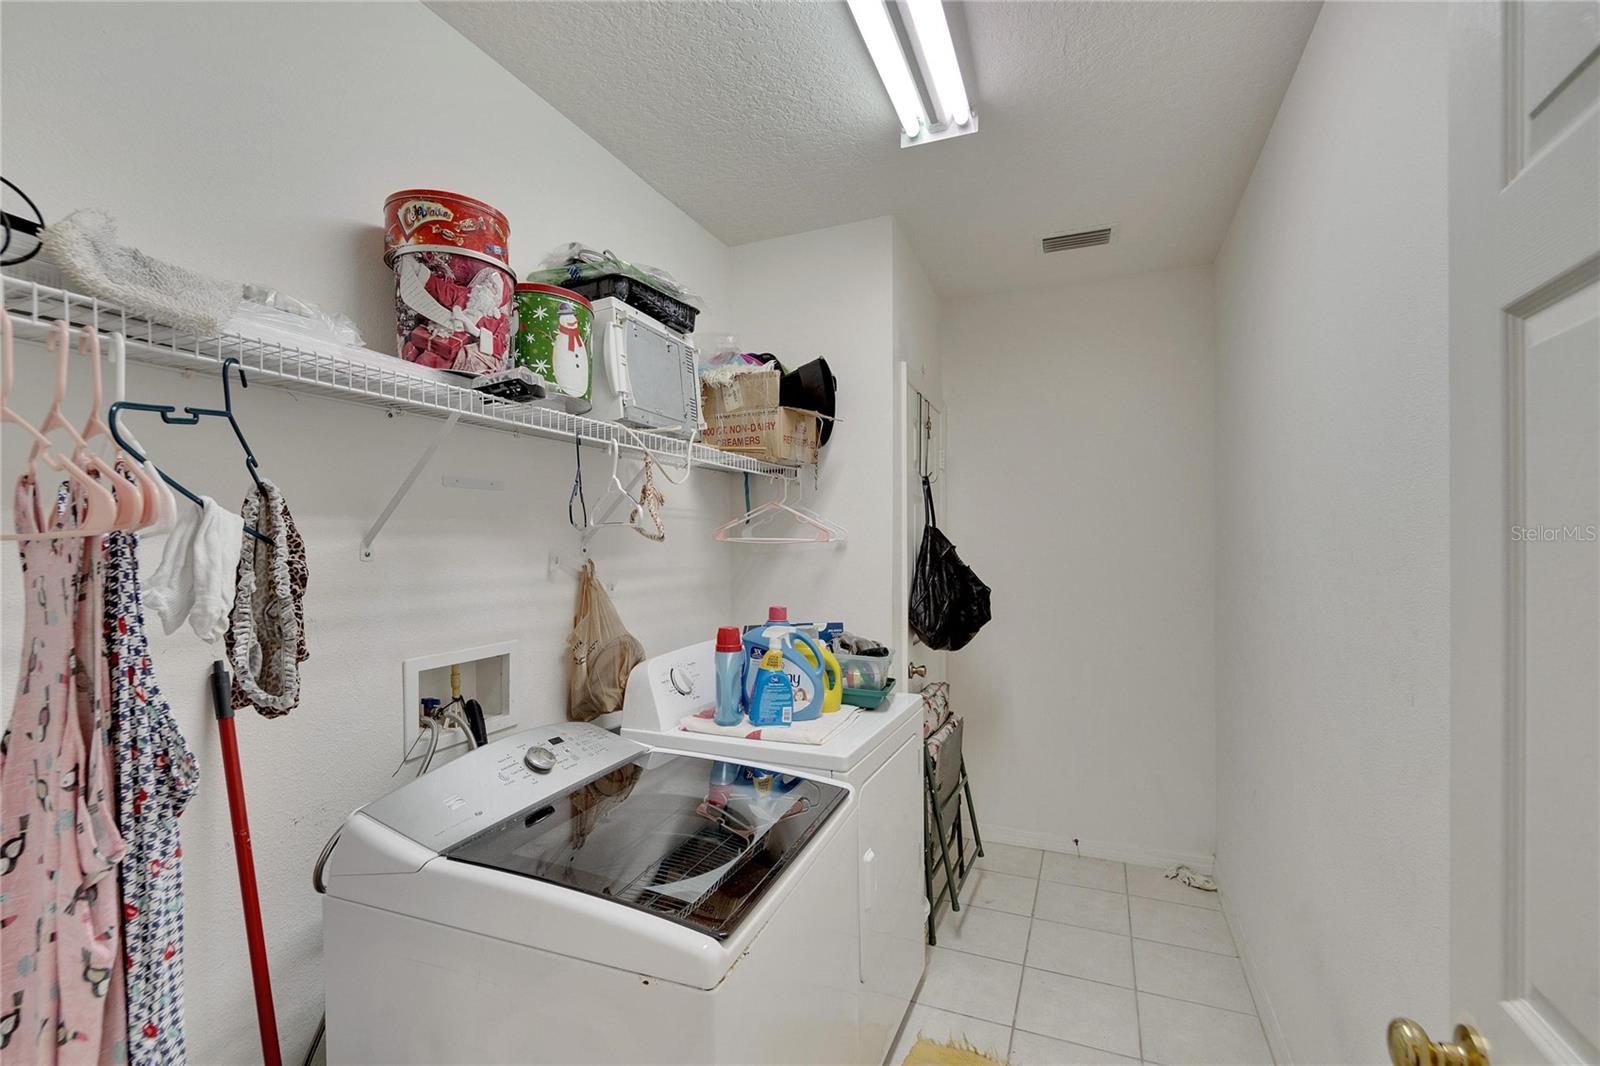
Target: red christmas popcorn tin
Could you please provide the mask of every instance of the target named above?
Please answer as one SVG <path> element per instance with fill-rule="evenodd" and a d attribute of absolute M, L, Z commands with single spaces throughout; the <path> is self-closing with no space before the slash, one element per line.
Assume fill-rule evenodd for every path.
<path fill-rule="evenodd" d="M 398 255 L 420 251 L 440 251 L 496 262 L 509 269 L 509 224 L 505 215 L 482 201 L 443 190 L 411 189 L 392 193 L 384 204 L 385 262 L 393 265 Z"/>

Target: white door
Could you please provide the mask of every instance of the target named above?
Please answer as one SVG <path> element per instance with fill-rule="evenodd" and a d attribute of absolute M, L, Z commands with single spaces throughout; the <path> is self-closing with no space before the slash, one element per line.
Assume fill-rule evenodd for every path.
<path fill-rule="evenodd" d="M 930 478 L 936 520 L 945 513 L 944 462 L 944 414 L 941 404 L 905 381 L 905 364 L 901 364 L 905 435 L 904 442 L 905 497 L 907 566 L 905 581 L 908 596 L 927 513 L 924 501 L 923 476 Z M 920 692 L 926 685 L 946 679 L 946 653 L 925 647 L 908 629 L 906 642 L 909 691 Z"/>
<path fill-rule="evenodd" d="M 1600 665 L 1600 201 L 1600 3 L 1585 3 L 1457 4 L 1452 12 L 1450 138 L 1450 333 L 1452 672 L 1451 987 L 1454 1018 L 1480 1030 L 1494 1065 L 1600 1061 Z M 1426 753 L 1419 753 L 1418 772 L 1432 772 Z"/>

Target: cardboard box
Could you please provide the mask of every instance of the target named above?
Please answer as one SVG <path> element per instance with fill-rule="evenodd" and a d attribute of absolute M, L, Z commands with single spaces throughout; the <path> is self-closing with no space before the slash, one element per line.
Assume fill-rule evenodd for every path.
<path fill-rule="evenodd" d="M 816 413 L 789 408 L 772 406 L 755 410 L 704 412 L 706 427 L 701 439 L 706 445 L 780 464 L 801 465 L 816 461 L 820 418 Z"/>
<path fill-rule="evenodd" d="M 708 423 L 712 415 L 745 412 L 770 411 L 779 407 L 780 373 L 776 368 L 745 372 L 734 376 L 728 384 L 714 386 L 701 382 L 701 410 Z"/>

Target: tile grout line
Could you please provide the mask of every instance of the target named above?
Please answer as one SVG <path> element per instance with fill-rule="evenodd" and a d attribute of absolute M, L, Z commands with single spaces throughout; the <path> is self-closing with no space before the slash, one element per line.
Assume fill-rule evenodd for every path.
<path fill-rule="evenodd" d="M 1157 940 L 1152 937 L 1140 937 L 1135 934 L 1134 939 L 1157 944 L 1198 952 L 1223 958 L 1241 959 L 1237 954 L 1237 945 L 1235 945 L 1235 953 L 1220 952 L 1185 944 L 1181 944 L 1170 941 Z"/>
<path fill-rule="evenodd" d="M 1139 1007 L 1139 984 L 1137 974 L 1136 954 L 1133 949 L 1132 925 L 1131 916 L 1131 896 L 1126 898 L 1128 905 L 1129 934 L 1128 947 L 1130 958 L 1130 968 L 1134 985 L 1133 997 L 1135 1009 L 1136 1031 L 1136 1039 L 1138 1047 L 1138 1057 L 1142 1063 L 1144 1059 L 1142 1018 Z M 1124 864 L 1124 881 L 1127 888 L 1126 868 Z"/>
<path fill-rule="evenodd" d="M 1013 1007 L 1010 1030 L 1007 1043 L 1007 1058 L 1010 1059 L 1010 1049 L 1015 1037 L 1017 1017 L 1023 985 L 1026 979 L 1028 953 L 1031 948 L 1031 939 L 1034 921 L 1034 916 L 1041 879 L 1035 879 L 1034 897 L 1030 905 L 1028 934 L 1024 947 L 1024 953 L 1019 978 L 1018 988 Z M 1042 852 L 1041 854 L 1041 875 L 1042 873 Z"/>
<path fill-rule="evenodd" d="M 1011 963 L 1006 960 L 963 951 L 953 948 L 945 949 L 977 958 L 1006 965 L 1017 965 L 1025 971 L 1031 969 L 1072 980 L 1095 984 L 1114 989 L 1150 995 L 1169 1000 L 1208 1008 L 1248 1017 L 1260 1017 L 1255 1010 L 1246 1011 L 1176 996 L 1166 993 L 1156 992 L 1134 986 L 1126 986 L 1079 975 L 1050 969 L 1046 967 L 1031 965 L 1025 961 L 1021 963 Z M 914 1004 L 948 1012 L 992 1024 L 1002 1024 L 991 1019 L 940 1006 L 920 1000 L 913 1000 Z M 1144 941 L 1151 943 L 1163 943 L 1155 941 Z M 944 950 L 944 944 L 938 947 Z M 1227 958 L 1232 956 L 1217 956 Z"/>
<path fill-rule="evenodd" d="M 1045 1039 L 1081 1047 L 1126 1059 L 1130 1057 L 1122 1053 L 1084 1043 L 1080 1041 L 1069 1041 L 1047 1034 L 1035 1033 L 1030 1030 L 1022 1030 L 1018 1029 L 1013 1032 L 1022 1032 Z M 1136 1058 L 1132 1061 L 1138 1062 L 1143 1060 Z"/>
<path fill-rule="evenodd" d="M 1027 966 L 1027 950 L 1031 943 L 1031 935 L 1034 922 L 1040 921 L 1069 928 L 1092 932 L 1102 933 L 1109 936 L 1122 936 L 1130 939 L 1202 954 L 1219 958 L 1239 960 L 1239 955 L 1214 951 L 1189 945 L 1126 934 L 1091 926 L 1040 918 L 1035 915 L 1024 915 L 969 904 L 969 909 L 985 911 L 989 913 L 1000 914 L 1010 917 L 1024 917 L 1029 919 L 1029 934 L 1024 946 L 1024 958 L 1015 962 L 1000 956 L 989 955 L 948 944 L 938 944 L 937 948 L 992 961 Z M 1043 966 L 1034 966 L 1033 968 L 1061 975 L 1108 985 L 1112 987 L 1126 987 L 1107 982 L 1053 970 Z M 1213 1006 L 1193 1000 L 1184 1000 L 1179 997 L 1168 996 L 1164 997 L 1205 1006 Z M 1219 1006 L 1217 1009 L 1229 1010 L 1235 1013 L 1255 1013 L 1259 1017 L 1259 1011 L 1246 1012 Z M 1255 1003 L 1252 989 L 1252 1003 Z"/>
<path fill-rule="evenodd" d="M 1192 903 L 1188 903 L 1130 892 L 1126 893 L 1131 897 L 1159 903 L 1169 903 L 1173 905 L 1181 906 L 1196 910 L 1207 911 L 1217 914 L 1223 913 L 1220 907 L 1213 907 Z"/>
<path fill-rule="evenodd" d="M 938 945 L 937 950 L 945 950 L 1005 965 L 1018 965 L 1025 972 L 1030 969 L 1073 980 L 1096 984 L 1115 989 L 1150 995 L 1169 1000 L 1259 1019 L 1258 1010 L 1244 1011 L 1238 1009 L 1139 988 L 1137 984 L 1136 967 L 1136 955 L 1131 958 L 1135 975 L 1135 986 L 1127 986 L 1080 975 L 1051 969 L 1047 967 L 1032 965 L 1028 960 L 1027 951 L 1031 944 L 1032 923 L 1042 920 L 1050 924 L 1060 924 L 1072 928 L 1095 932 L 1104 932 L 1108 935 L 1115 936 L 1121 935 L 1081 926 L 1072 926 L 1065 923 L 1053 923 L 1045 919 L 1031 918 L 1029 936 L 1025 947 L 1023 961 L 1013 963 L 1006 959 L 989 956 L 945 945 Z M 990 1019 L 918 1000 L 914 1000 L 916 1004 L 992 1024 L 1002 1024 Z M 1161 941 L 1150 940 L 1146 938 L 1124 937 L 1130 941 L 1130 953 L 1132 949 L 1132 941 L 1138 940 L 1149 943 L 1195 951 L 1220 958 L 1237 958 L 1232 956 L 1190 948 Z M 1017 1002 L 1020 1003 L 1020 983 Z M 1014 1004 L 1013 1024 L 1015 1020 L 1015 1004 Z M 1254 1008 L 1254 998 L 1252 989 L 1252 1004 Z M 1246 985 L 1249 991 L 1248 979 Z"/>

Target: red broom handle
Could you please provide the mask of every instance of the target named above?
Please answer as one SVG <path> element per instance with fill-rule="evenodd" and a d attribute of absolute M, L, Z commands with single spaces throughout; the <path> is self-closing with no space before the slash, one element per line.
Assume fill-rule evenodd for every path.
<path fill-rule="evenodd" d="M 214 709 L 217 720 L 229 805 L 259 1028 L 265 1066 L 282 1066 L 276 1019 L 246 805 L 230 691 L 230 680 L 224 662 L 214 661 L 211 678 Z"/>

